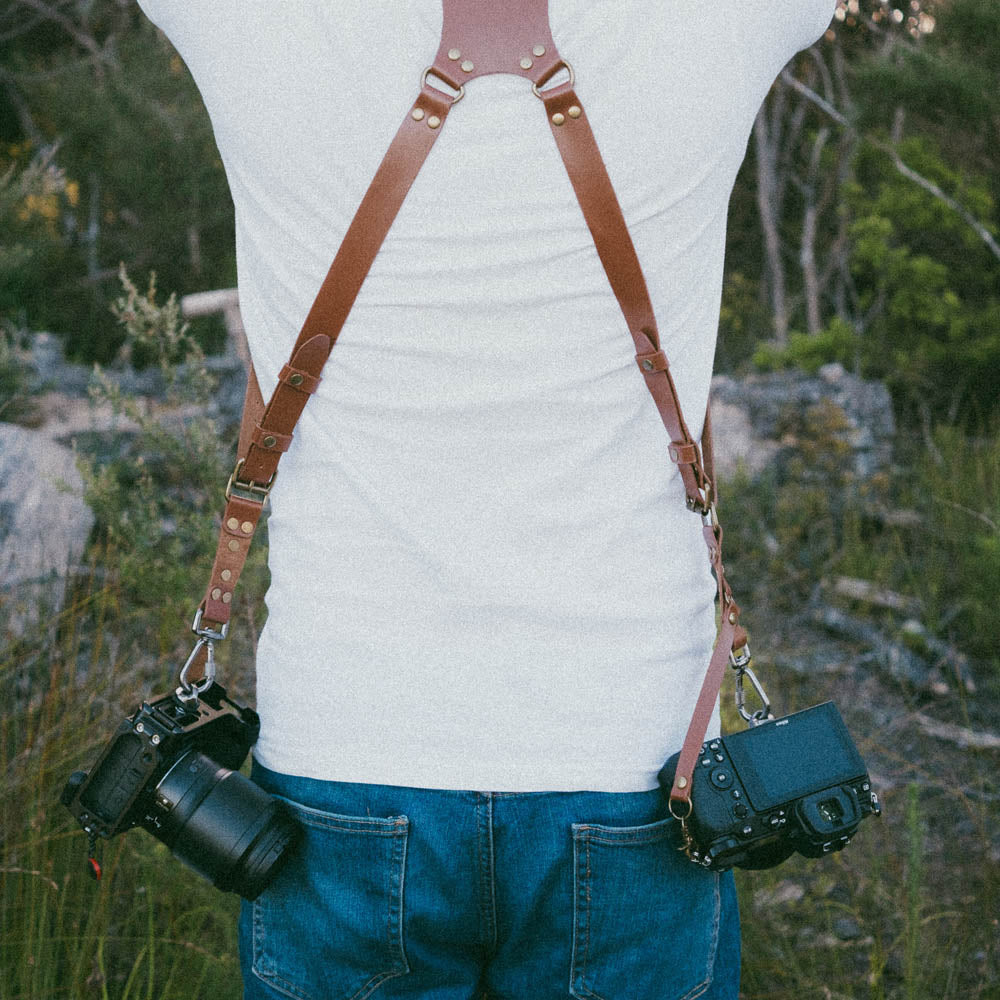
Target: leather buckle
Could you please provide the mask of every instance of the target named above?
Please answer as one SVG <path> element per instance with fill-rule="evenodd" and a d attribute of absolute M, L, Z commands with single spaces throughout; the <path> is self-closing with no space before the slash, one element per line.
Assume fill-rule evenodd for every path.
<path fill-rule="evenodd" d="M 229 479 L 225 491 L 225 497 L 227 501 L 233 496 L 248 501 L 258 503 L 262 506 L 266 501 L 277 476 L 276 470 L 266 484 L 259 484 L 253 481 L 240 481 L 239 472 L 245 462 L 245 458 L 239 458 Z"/>

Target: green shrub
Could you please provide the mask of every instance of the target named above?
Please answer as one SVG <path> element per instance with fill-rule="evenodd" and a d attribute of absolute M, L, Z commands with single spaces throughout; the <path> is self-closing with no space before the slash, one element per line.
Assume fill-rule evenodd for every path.
<path fill-rule="evenodd" d="M 40 282 L 43 278 L 43 265 L 60 256 L 62 244 L 59 228 L 60 215 L 73 193 L 68 191 L 65 174 L 54 162 L 57 147 L 52 145 L 32 155 L 29 147 L 10 147 L 0 157 L 0 319 L 16 325 L 25 325 L 31 300 L 41 292 Z"/>
<path fill-rule="evenodd" d="M 761 342 L 753 355 L 753 362 L 757 370 L 766 372 L 792 368 L 800 368 L 814 375 L 824 364 L 838 362 L 849 370 L 856 371 L 860 368 L 860 338 L 848 323 L 835 317 L 824 330 L 812 335 L 796 332 L 790 334 L 787 346 L 782 347 L 770 342 Z"/>

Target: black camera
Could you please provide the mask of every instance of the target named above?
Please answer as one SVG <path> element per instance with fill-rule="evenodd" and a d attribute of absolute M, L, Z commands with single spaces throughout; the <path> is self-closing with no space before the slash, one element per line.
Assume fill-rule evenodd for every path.
<path fill-rule="evenodd" d="M 66 784 L 61 799 L 95 844 L 97 838 L 110 838 L 139 824 L 170 848 L 173 854 L 223 891 L 231 891 L 253 901 L 278 873 L 300 835 L 300 828 L 283 804 L 237 772 L 259 734 L 259 718 L 254 711 L 230 701 L 221 685 L 213 684 L 195 698 L 182 698 L 177 692 L 142 704 L 135 714 L 121 723 L 90 772 L 75 772 Z"/>
<path fill-rule="evenodd" d="M 864 817 L 882 812 L 864 763 L 834 703 L 828 702 L 786 717 L 759 722 L 749 729 L 705 743 L 692 775 L 690 815 L 683 820 L 688 857 L 711 870 L 771 868 L 797 852 L 809 857 L 819 857 L 845 848 Z M 673 755 L 659 773 L 658 780 L 667 793 L 672 787 L 679 754 Z"/>

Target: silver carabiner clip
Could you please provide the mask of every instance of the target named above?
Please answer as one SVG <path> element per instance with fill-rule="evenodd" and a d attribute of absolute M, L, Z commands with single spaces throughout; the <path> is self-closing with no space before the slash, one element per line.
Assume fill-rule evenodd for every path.
<path fill-rule="evenodd" d="M 214 684 L 216 669 L 214 655 L 214 643 L 212 639 L 202 635 L 198 639 L 192 651 L 180 672 L 179 679 L 179 685 L 175 693 L 177 698 L 184 702 L 197 702 L 200 695 Z M 188 678 L 188 674 L 203 646 L 207 648 L 207 655 L 203 675 L 199 681 L 191 682 Z"/>
<path fill-rule="evenodd" d="M 773 717 L 770 710 L 770 702 L 765 690 L 750 667 L 751 658 L 749 645 L 745 644 L 738 654 L 730 651 L 730 665 L 737 671 L 735 697 L 737 710 L 741 717 L 752 727 Z M 748 712 L 745 706 L 746 697 L 744 689 L 744 677 L 749 677 L 752 686 L 761 703 L 761 708 L 752 713 Z"/>
<path fill-rule="evenodd" d="M 770 711 L 770 703 L 765 691 L 750 667 L 744 667 L 738 672 L 736 682 L 736 707 L 741 717 L 752 727 L 773 717 Z M 743 687 L 743 681 L 744 675 L 748 677 L 762 705 L 761 708 L 752 713 L 748 712 L 745 707 L 745 695 Z"/>

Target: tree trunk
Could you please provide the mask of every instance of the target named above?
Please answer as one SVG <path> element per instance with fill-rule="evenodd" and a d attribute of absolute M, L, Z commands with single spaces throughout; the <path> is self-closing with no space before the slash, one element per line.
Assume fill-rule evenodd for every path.
<path fill-rule="evenodd" d="M 765 102 L 757 116 L 754 128 L 756 149 L 757 189 L 757 202 L 764 238 L 765 260 L 775 342 L 781 346 L 786 346 L 788 335 L 788 321 L 784 267 L 781 254 L 777 197 L 777 149 L 771 138 Z"/>

